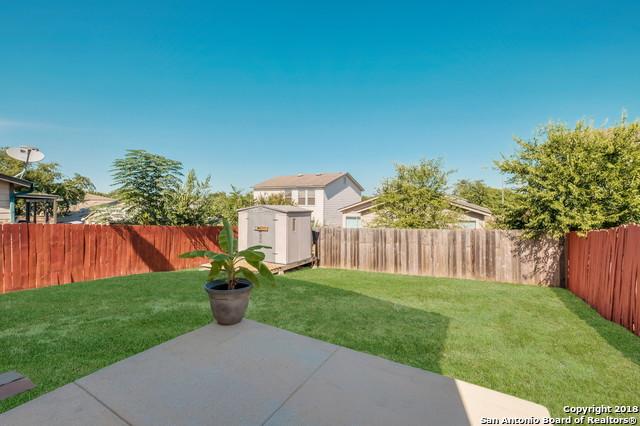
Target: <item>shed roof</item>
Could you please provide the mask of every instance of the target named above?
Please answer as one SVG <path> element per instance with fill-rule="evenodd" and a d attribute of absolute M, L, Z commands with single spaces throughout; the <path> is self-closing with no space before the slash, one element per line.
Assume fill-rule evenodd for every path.
<path fill-rule="evenodd" d="M 23 187 L 30 188 L 33 186 L 32 182 L 27 180 L 10 176 L 4 174 L 0 174 L 0 181 L 3 181 L 15 184 Z"/>
<path fill-rule="evenodd" d="M 284 213 L 292 212 L 303 213 L 307 213 L 311 214 L 311 210 L 303 208 L 297 206 L 285 205 L 256 205 L 248 207 L 239 209 L 237 211 L 244 211 L 259 208 L 264 208 Z"/>
<path fill-rule="evenodd" d="M 301 174 L 286 176 L 277 176 L 266 180 L 255 185 L 253 189 L 279 189 L 301 187 L 319 187 L 323 188 L 338 179 L 345 176 L 350 178 L 361 191 L 365 189 L 347 172 L 336 172 L 334 173 L 321 173 Z"/>

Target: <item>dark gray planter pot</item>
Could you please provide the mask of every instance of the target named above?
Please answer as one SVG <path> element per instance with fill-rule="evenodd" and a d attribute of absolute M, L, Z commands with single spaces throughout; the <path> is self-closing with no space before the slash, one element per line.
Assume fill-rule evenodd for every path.
<path fill-rule="evenodd" d="M 243 318 L 248 305 L 252 284 L 248 281 L 244 279 L 239 279 L 234 289 L 228 291 L 226 282 L 221 280 L 213 281 L 205 284 L 204 289 L 208 294 L 211 308 L 214 319 L 221 325 L 231 325 L 239 323 Z"/>

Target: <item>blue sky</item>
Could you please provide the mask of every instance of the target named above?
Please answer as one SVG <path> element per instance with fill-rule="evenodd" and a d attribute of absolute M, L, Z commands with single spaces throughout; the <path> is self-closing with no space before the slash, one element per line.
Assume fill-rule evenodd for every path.
<path fill-rule="evenodd" d="M 553 119 L 572 123 L 584 117 L 599 123 L 617 121 L 624 108 L 632 119 L 640 116 L 640 1 L 440 2 L 237 2 L 141 1 L 133 2 L 4 1 L 0 15 L 0 145 L 36 144 L 67 173 L 79 172 L 92 178 L 100 190 L 110 190 L 110 164 L 128 148 L 141 148 L 179 160 L 202 175 L 211 174 L 214 189 L 228 189 L 230 183 L 245 188 L 273 175 L 323 171 L 350 171 L 371 193 L 382 178 L 393 173 L 393 162 L 412 163 L 423 157 L 442 157 L 449 168 L 458 170 L 454 178 L 480 178 L 499 186 L 501 177 L 490 168 L 493 160 L 514 150 L 513 135 L 529 137 L 537 126 Z"/>

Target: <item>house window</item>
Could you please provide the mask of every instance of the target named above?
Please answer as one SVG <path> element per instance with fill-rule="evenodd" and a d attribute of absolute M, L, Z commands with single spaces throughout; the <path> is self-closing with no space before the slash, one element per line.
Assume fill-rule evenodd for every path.
<path fill-rule="evenodd" d="M 312 189 L 307 191 L 307 205 L 311 206 L 315 205 L 315 190 Z"/>
<path fill-rule="evenodd" d="M 347 216 L 345 220 L 345 227 L 348 228 L 360 228 L 361 226 L 361 217 L 357 216 Z"/>
<path fill-rule="evenodd" d="M 292 199 L 292 191 L 290 190 L 285 190 L 284 193 L 285 200 L 290 203 Z"/>
<path fill-rule="evenodd" d="M 306 205 L 305 194 L 305 190 L 298 190 L 298 205 Z"/>

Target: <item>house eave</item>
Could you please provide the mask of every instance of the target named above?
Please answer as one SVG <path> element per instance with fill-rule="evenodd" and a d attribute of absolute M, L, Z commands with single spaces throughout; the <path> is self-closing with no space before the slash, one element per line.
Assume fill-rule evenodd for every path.
<path fill-rule="evenodd" d="M 32 182 L 27 180 L 3 174 L 0 174 L 0 181 L 2 181 L 16 185 L 26 188 L 32 188 L 33 184 Z"/>
<path fill-rule="evenodd" d="M 354 212 L 359 212 L 368 210 L 374 207 L 376 199 L 379 197 L 375 196 L 377 197 L 372 197 L 352 204 L 338 209 L 338 211 L 343 213 L 349 210 L 356 208 L 357 210 L 354 210 Z M 362 208 L 361 209 L 357 209 L 360 206 L 366 206 Z M 367 204 L 372 204 L 368 206 L 367 205 Z"/>

